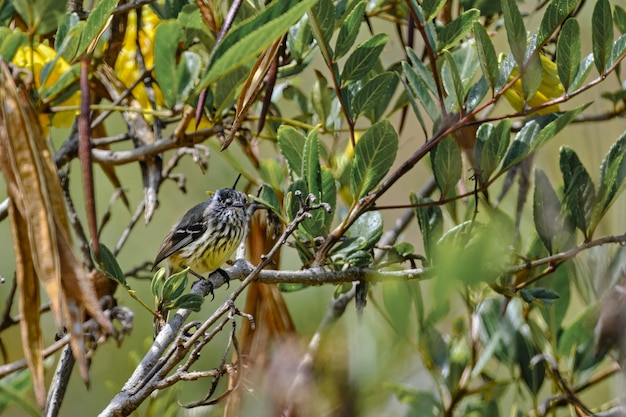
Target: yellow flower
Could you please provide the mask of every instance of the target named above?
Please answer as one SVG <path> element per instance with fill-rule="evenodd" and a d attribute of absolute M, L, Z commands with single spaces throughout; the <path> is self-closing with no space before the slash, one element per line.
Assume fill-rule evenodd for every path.
<path fill-rule="evenodd" d="M 127 88 L 132 85 L 142 76 L 137 57 L 137 16 L 135 11 L 131 11 L 128 15 L 127 25 L 122 49 L 115 63 L 115 70 L 119 78 Z M 160 21 L 158 17 L 147 6 L 142 9 L 142 26 L 139 32 L 139 44 L 146 68 L 152 68 L 154 64 L 154 41 L 156 29 Z M 152 109 L 146 93 L 144 83 L 140 82 L 132 91 L 133 95 L 143 109 Z M 163 98 L 158 86 L 154 85 L 155 97 L 157 108 L 163 106 Z M 146 118 L 151 121 L 151 117 L 147 115 Z"/>
<path fill-rule="evenodd" d="M 538 107 L 563 95 L 564 91 L 563 87 L 558 77 L 556 64 L 541 54 L 539 55 L 542 68 L 542 81 L 535 95 L 528 101 L 527 105 L 531 108 Z M 506 90 L 504 94 L 510 105 L 518 112 L 524 109 L 524 104 L 522 85 L 521 79 L 518 79 L 511 88 Z M 552 105 L 538 110 L 534 113 L 542 115 L 560 111 L 559 105 Z M 517 68 L 512 71 L 509 81 L 520 73 Z"/>
<path fill-rule="evenodd" d="M 56 51 L 50 47 L 44 44 L 39 44 L 33 49 L 29 46 L 23 46 L 18 49 L 13 59 L 13 63 L 17 66 L 26 70 L 32 72 L 35 84 L 38 90 L 52 86 L 67 72 L 71 69 L 70 65 L 61 57 L 57 57 Z M 77 111 L 64 111 L 53 114 L 53 125 L 59 127 L 69 127 L 73 122 Z M 77 106 L 80 102 L 80 92 L 78 90 L 66 100 L 59 105 L 63 106 Z M 43 86 L 41 84 L 41 74 L 45 65 L 56 60 L 54 66 L 45 80 Z M 50 118 L 48 114 L 40 113 L 40 120 L 45 131 L 50 124 Z"/>

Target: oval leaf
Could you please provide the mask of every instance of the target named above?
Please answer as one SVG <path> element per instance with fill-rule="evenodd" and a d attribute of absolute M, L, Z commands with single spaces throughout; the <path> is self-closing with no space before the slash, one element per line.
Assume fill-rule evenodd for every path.
<path fill-rule="evenodd" d="M 397 134 L 389 121 L 383 120 L 371 126 L 363 135 L 356 145 L 355 150 L 355 155 L 351 172 L 351 179 L 350 186 L 353 197 L 357 200 L 363 197 L 376 186 L 387 173 L 392 165 L 395 159 L 398 147 L 398 139 Z"/>

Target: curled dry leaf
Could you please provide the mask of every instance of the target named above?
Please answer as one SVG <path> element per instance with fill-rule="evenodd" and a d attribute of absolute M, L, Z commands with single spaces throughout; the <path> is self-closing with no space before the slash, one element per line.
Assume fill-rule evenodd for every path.
<path fill-rule="evenodd" d="M 72 350 L 84 380 L 88 382 L 88 365 L 83 346 L 82 323 L 87 312 L 107 333 L 114 333 L 113 326 L 103 313 L 94 290 L 93 275 L 86 271 L 73 251 L 67 215 L 60 186 L 54 165 L 35 111 L 31 104 L 26 91 L 18 90 L 7 64 L 0 60 L 0 167 L 3 173 L 11 200 L 10 217 L 16 260 L 16 272 L 20 304 L 22 340 L 26 359 L 33 376 L 33 382 L 38 404 L 43 407 L 45 400 L 41 329 L 39 323 L 39 281 L 41 282 L 50 300 L 52 310 L 59 330 L 65 327 L 70 331 Z"/>

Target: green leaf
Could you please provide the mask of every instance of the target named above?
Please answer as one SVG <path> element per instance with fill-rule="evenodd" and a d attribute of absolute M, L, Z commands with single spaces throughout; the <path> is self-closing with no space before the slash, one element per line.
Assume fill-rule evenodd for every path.
<path fill-rule="evenodd" d="M 180 23 L 184 31 L 184 43 L 186 47 L 190 47 L 195 44 L 200 43 L 208 48 L 213 46 L 215 41 L 215 34 L 212 33 L 202 19 L 200 10 L 196 4 L 185 4 L 177 14 L 176 20 Z M 151 7 L 155 5 L 155 3 L 151 3 Z M 164 18 L 160 20 L 165 20 L 168 18 Z"/>
<path fill-rule="evenodd" d="M 441 192 L 442 198 L 447 198 L 454 195 L 456 184 L 460 181 L 462 173 L 462 167 L 461 152 L 456 142 L 452 137 L 448 135 L 441 140 L 430 152 L 431 163 L 436 182 Z"/>
<path fill-rule="evenodd" d="M 410 283 L 406 281 L 389 281 L 383 283 L 382 293 L 383 303 L 393 328 L 398 335 L 403 336 L 408 335 L 409 326 L 412 322 L 411 317 L 412 299 L 410 285 L 416 283 Z"/>
<path fill-rule="evenodd" d="M 440 207 L 435 205 L 430 205 L 426 206 L 422 205 L 414 208 L 414 210 L 422 236 L 422 239 L 426 257 L 431 264 L 432 262 L 432 258 L 435 244 L 440 239 L 443 234 L 443 215 Z M 428 203 L 432 203 L 433 200 L 410 193 L 410 200 L 413 205 Z"/>
<path fill-rule="evenodd" d="M 357 143 L 355 149 L 355 157 L 352 165 L 350 187 L 353 197 L 357 200 L 363 197 L 377 185 L 388 172 L 395 159 L 398 147 L 398 139 L 397 134 L 390 122 L 385 119 L 370 126 Z"/>
<path fill-rule="evenodd" d="M 624 188 L 624 181 L 626 177 L 626 131 L 620 137 L 611 147 L 601 165 L 597 197 L 597 203 L 594 208 L 590 228 L 589 226 L 591 236 L 598 223 Z"/>
<path fill-rule="evenodd" d="M 490 87 L 487 80 L 483 74 L 478 81 L 471 85 L 469 90 L 466 95 L 465 108 L 464 110 L 466 114 L 471 112 L 475 110 L 476 108 L 482 101 L 490 90 Z"/>
<path fill-rule="evenodd" d="M 518 330 L 522 324 L 523 316 L 520 299 L 512 299 L 504 310 L 504 297 L 488 298 L 479 305 L 477 310 L 480 317 L 479 330 L 480 339 L 485 346 L 493 344 L 493 356 L 501 362 L 505 364 L 512 364 L 517 362 L 517 338 Z M 498 340 L 497 344 L 492 340 Z"/>
<path fill-rule="evenodd" d="M 324 57 L 326 58 L 326 51 L 331 52 L 331 56 L 327 58 L 333 59 L 332 52 L 330 49 L 330 40 L 333 34 L 335 26 L 335 7 L 332 0 L 318 0 L 311 8 L 308 14 L 313 36 L 322 51 Z"/>
<path fill-rule="evenodd" d="M 80 20 L 77 13 L 73 12 L 66 15 L 63 21 L 59 26 L 57 30 L 54 42 L 54 48 L 60 55 L 63 43 L 66 43 L 67 39 L 66 39 L 69 34 L 70 30 L 78 24 Z"/>
<path fill-rule="evenodd" d="M 381 99 L 387 96 L 390 89 L 393 85 L 397 75 L 393 72 L 384 72 L 369 80 L 361 89 L 359 89 L 353 98 L 351 103 L 352 109 L 352 114 L 355 120 L 358 116 L 374 109 L 378 106 Z"/>
<path fill-rule="evenodd" d="M 589 174 L 574 151 L 574 150 L 568 147 L 561 147 L 560 152 L 559 164 L 564 180 L 564 201 L 576 227 L 580 229 L 586 238 L 588 237 L 590 223 L 596 200 L 595 188 Z"/>
<path fill-rule="evenodd" d="M 571 93 L 579 89 L 583 84 L 591 70 L 594 59 L 593 54 L 589 54 L 580 62 L 577 73 L 570 86 L 566 92 Z"/>
<path fill-rule="evenodd" d="M 603 75 L 608 68 L 613 42 L 613 30 L 611 8 L 610 4 L 608 0 L 598 0 L 594 7 L 592 18 L 592 48 L 596 67 L 599 73 Z"/>
<path fill-rule="evenodd" d="M 198 294 L 190 293 L 189 294 L 185 294 L 176 299 L 173 304 L 171 308 L 183 308 L 191 311 L 198 312 L 201 310 L 201 307 L 204 300 L 202 296 Z"/>
<path fill-rule="evenodd" d="M 155 273 L 151 281 L 151 291 L 155 298 L 162 301 L 162 296 L 163 284 L 165 283 L 167 268 L 161 266 Z"/>
<path fill-rule="evenodd" d="M 283 164 L 281 164 L 277 159 L 271 159 L 267 158 L 259 161 L 259 172 L 261 179 L 275 189 L 278 190 L 282 189 L 282 188 L 286 182 L 285 177 L 286 170 Z"/>
<path fill-rule="evenodd" d="M 77 56 L 81 55 L 86 51 L 89 46 L 101 32 L 111 17 L 113 9 L 117 6 L 118 0 L 102 0 L 97 3 L 95 7 L 89 14 L 87 18 L 83 33 L 82 34 L 80 45 L 77 52 Z M 65 11 L 64 7 L 63 14 Z"/>
<path fill-rule="evenodd" d="M 525 101 L 527 102 L 531 100 L 535 95 L 542 82 L 543 74 L 543 68 L 538 53 L 536 53 L 535 40 L 534 37 L 531 41 L 526 53 L 524 70 L 522 74 L 522 89 Z"/>
<path fill-rule="evenodd" d="M 290 126 L 283 125 L 279 127 L 277 134 L 277 139 L 280 151 L 287 162 L 291 174 L 297 177 L 302 177 L 303 155 L 303 151 L 306 138 L 301 132 Z"/>
<path fill-rule="evenodd" d="M 360 81 L 377 63 L 380 55 L 388 39 L 388 34 L 379 33 L 375 35 L 359 45 L 350 55 L 347 59 L 341 75 L 342 85 L 346 85 L 352 82 Z"/>
<path fill-rule="evenodd" d="M 322 198 L 322 179 L 321 168 L 319 160 L 319 141 L 317 135 L 317 129 L 312 129 L 305 142 L 303 152 L 302 170 L 303 176 L 307 189 L 308 193 L 313 194 L 316 198 L 318 203 Z M 315 237 L 323 234 L 323 226 L 325 222 L 325 214 L 324 210 L 317 210 L 310 212 L 311 217 L 302 222 L 301 226 L 307 231 L 310 236 Z"/>
<path fill-rule="evenodd" d="M 594 358 L 595 354 L 595 339 L 593 330 L 598 320 L 597 305 L 589 305 L 579 314 L 563 332 L 558 341 L 557 353 L 559 357 L 573 358 L 573 362 L 572 371 L 579 372 L 589 368 L 602 359 L 602 357 Z"/>
<path fill-rule="evenodd" d="M 443 410 L 443 408 L 440 402 L 432 392 L 424 391 L 416 391 L 401 385 L 385 381 L 383 384 L 384 388 L 388 389 L 396 396 L 397 400 L 410 406 L 411 413 L 408 415 L 424 417 L 433 417 L 440 416 Z"/>
<path fill-rule="evenodd" d="M 422 0 L 421 5 L 424 15 L 424 21 L 429 21 L 435 17 L 440 11 L 442 9 L 446 2 L 445 0 Z"/>
<path fill-rule="evenodd" d="M 332 250 L 332 254 L 345 254 L 349 255 L 357 251 L 368 251 L 373 248 L 382 236 L 383 228 L 383 220 L 381 214 L 376 211 L 371 211 L 363 213 L 351 226 L 344 235 L 344 240 Z"/>
<path fill-rule="evenodd" d="M 18 30 L 11 31 L 10 29 L 6 28 L 1 28 L 6 30 L 6 34 L 3 38 L 0 44 L 0 55 L 5 62 L 9 62 L 12 61 L 19 47 L 27 43 L 28 42 L 28 38 L 26 34 Z"/>
<path fill-rule="evenodd" d="M 421 59 L 417 54 L 414 49 L 410 48 L 406 48 L 406 51 L 412 66 L 418 76 L 428 88 L 431 93 L 436 95 L 438 90 L 437 85 L 434 79 L 433 74 L 430 67 L 428 67 L 423 63 Z"/>
<path fill-rule="evenodd" d="M 487 32 L 479 22 L 473 22 L 473 29 L 479 60 L 482 70 L 492 89 L 495 89 L 498 78 L 498 61 L 494 46 Z"/>
<path fill-rule="evenodd" d="M 572 234 L 567 224 L 568 220 L 561 206 L 561 202 L 552 187 L 546 174 L 541 169 L 535 169 L 535 187 L 533 205 L 533 217 L 536 230 L 542 242 L 550 254 L 553 254 L 568 247 Z"/>
<path fill-rule="evenodd" d="M 511 54 L 505 55 L 501 54 L 500 57 L 502 58 L 499 67 L 498 78 L 495 90 L 496 93 L 500 92 L 508 83 L 512 73 L 516 66 L 515 60 Z"/>
<path fill-rule="evenodd" d="M 555 300 L 560 299 L 559 294 L 549 289 L 538 287 L 527 289 L 522 289 L 520 292 L 521 297 L 528 303 L 537 304 L 545 308 L 549 308 Z"/>
<path fill-rule="evenodd" d="M 316 70 L 315 73 L 316 77 L 316 81 L 311 91 L 311 102 L 320 122 L 325 126 L 332 111 L 332 101 L 331 92 L 328 86 L 328 82 L 322 73 Z"/>
<path fill-rule="evenodd" d="M 532 337 L 528 332 L 524 331 L 529 327 L 526 325 L 518 330 L 516 338 L 517 362 L 520 368 L 521 377 L 533 395 L 537 395 L 544 381 L 546 371 L 544 361 L 539 361 L 533 365 L 531 365 L 531 361 L 536 355 L 540 353 L 534 344 Z"/>
<path fill-rule="evenodd" d="M 44 35 L 49 33 L 57 29 L 65 14 L 67 6 L 67 0 L 13 0 L 12 2 L 16 11 L 27 25 L 30 33 Z"/>
<path fill-rule="evenodd" d="M 491 124 L 484 124 L 479 127 L 476 135 L 477 141 L 473 153 L 475 170 L 480 177 L 482 183 L 486 183 L 497 168 L 505 154 L 510 142 L 510 137 L 511 123 L 509 119 L 505 119 L 494 128 Z"/>
<path fill-rule="evenodd" d="M 561 113 L 555 118 L 551 115 L 547 115 L 530 121 L 519 131 L 514 140 L 505 157 L 503 166 L 499 172 L 503 172 L 524 159 L 532 152 L 542 146 L 576 118 L 576 117 L 591 104 L 589 103 L 577 107 L 571 110 Z M 545 124 L 545 121 L 553 119 L 545 127 L 541 128 L 541 124 Z M 537 120 L 542 122 L 540 125 Z"/>
<path fill-rule="evenodd" d="M 197 91 L 201 90 L 251 60 L 257 58 L 260 53 L 279 38 L 285 34 L 290 27 L 297 22 L 310 7 L 315 4 L 316 0 L 279 0 L 271 3 L 259 13 L 233 27 L 215 49 L 211 57 L 206 73 L 197 87 Z"/>
<path fill-rule="evenodd" d="M 564 21 L 579 3 L 578 0 L 553 0 L 548 5 L 543 16 L 537 35 L 536 43 L 541 49 L 551 35 L 553 33 L 561 26 Z"/>
<path fill-rule="evenodd" d="M 526 56 L 527 42 L 527 35 L 522 16 L 515 1 L 516 0 L 501 0 L 501 2 L 508 42 L 511 49 L 511 52 L 519 68 L 524 68 Z"/>
<path fill-rule="evenodd" d="M 314 40 L 311 31 L 311 27 L 308 22 L 308 15 L 305 14 L 301 19 L 288 29 L 287 42 L 288 49 L 295 62 L 302 63 L 311 50 Z"/>
<path fill-rule="evenodd" d="M 42 415 L 41 411 L 36 405 L 32 398 L 32 380 L 30 370 L 21 370 L 4 377 L 0 381 L 0 412 L 4 412 L 9 406 L 12 411 L 17 406 L 22 410 L 24 415 L 35 417 Z"/>
<path fill-rule="evenodd" d="M 577 20 L 572 18 L 565 21 L 559 36 L 557 46 L 557 67 L 559 78 L 565 90 L 567 91 L 575 78 L 578 72 L 581 55 L 581 48 L 580 29 Z"/>
<path fill-rule="evenodd" d="M 623 8 L 618 5 L 615 5 L 614 13 L 613 14 L 613 18 L 615 25 L 619 30 L 622 34 L 626 34 L 626 12 Z"/>
<path fill-rule="evenodd" d="M 626 50 L 626 34 L 623 34 L 614 42 L 612 47 L 610 59 L 607 64 L 607 68 L 613 67 L 616 63 L 624 59 L 624 53 Z"/>
<path fill-rule="evenodd" d="M 166 279 L 162 289 L 162 300 L 164 304 L 170 304 L 184 292 L 187 283 L 188 269 L 187 267 L 181 271 L 171 275 Z"/>
<path fill-rule="evenodd" d="M 267 184 L 262 184 L 261 191 L 258 199 L 254 199 L 269 208 L 278 216 L 282 216 L 280 209 L 280 205 L 276 194 L 273 188 Z"/>
<path fill-rule="evenodd" d="M 92 251 L 92 258 L 95 266 L 109 278 L 117 282 L 126 289 L 130 288 L 125 280 L 125 276 L 120 266 L 112 252 L 104 245 L 100 243 L 100 250 L 98 259 Z"/>
<path fill-rule="evenodd" d="M 250 70 L 247 66 L 243 66 L 231 72 L 220 80 L 212 89 L 213 95 L 213 105 L 216 115 L 222 115 L 230 110 L 234 105 L 243 82 L 248 77 Z"/>
<path fill-rule="evenodd" d="M 341 26 L 335 45 L 335 59 L 339 59 L 349 52 L 355 42 L 360 29 L 361 23 L 364 16 L 366 6 L 365 2 L 360 1 L 353 9 L 346 18 Z"/>
<path fill-rule="evenodd" d="M 302 199 L 306 198 L 307 193 L 307 189 L 306 184 L 303 179 L 297 179 L 290 184 L 287 191 L 285 195 L 285 199 L 284 203 L 285 211 L 288 217 L 289 222 L 294 220 L 298 211 L 300 207 L 300 203 L 299 198 L 295 196 L 295 192 L 299 190 L 302 194 Z"/>
<path fill-rule="evenodd" d="M 442 80 L 445 88 L 448 94 L 448 101 L 450 104 L 446 105 L 446 110 L 450 113 L 463 109 L 463 105 L 465 97 L 464 87 L 458 70 L 455 62 L 452 56 L 448 51 L 444 51 L 443 54 L 444 58 L 444 62 L 442 66 Z"/>
<path fill-rule="evenodd" d="M 478 9 L 471 9 L 464 12 L 457 18 L 452 21 L 438 30 L 437 51 L 441 51 L 451 46 L 455 46 L 472 28 L 473 24 L 478 20 L 480 13 Z"/>
<path fill-rule="evenodd" d="M 321 195 L 322 186 L 321 185 L 321 168 L 319 160 L 319 141 L 317 135 L 317 129 L 312 129 L 305 141 L 303 152 L 302 169 L 303 177 L 307 186 L 308 192 L 314 195 L 319 199 Z"/>
<path fill-rule="evenodd" d="M 189 97 L 199 78 L 201 66 L 201 59 L 196 53 L 189 51 L 183 51 L 177 69 L 177 103 L 185 103 Z"/>
<path fill-rule="evenodd" d="M 175 106 L 178 93 L 178 80 L 176 60 L 176 54 L 178 47 L 178 43 L 181 38 L 183 29 L 177 21 L 172 20 L 160 23 L 157 27 L 155 35 L 154 64 L 155 62 L 155 76 L 162 93 L 166 106 L 171 109 Z"/>
<path fill-rule="evenodd" d="M 73 60 L 76 56 L 86 24 L 86 21 L 78 21 L 78 16 L 74 13 L 68 15 L 62 26 L 67 33 L 61 42 L 57 36 L 55 43 L 55 49 L 60 57 L 69 62 Z"/>
<path fill-rule="evenodd" d="M 427 86 L 408 63 L 402 61 L 402 67 L 408 83 L 405 86 L 407 92 L 411 98 L 416 98 L 422 105 L 432 120 L 437 120 L 439 116 L 439 110 L 432 98 L 428 90 Z M 419 114 L 416 110 L 416 115 Z"/>

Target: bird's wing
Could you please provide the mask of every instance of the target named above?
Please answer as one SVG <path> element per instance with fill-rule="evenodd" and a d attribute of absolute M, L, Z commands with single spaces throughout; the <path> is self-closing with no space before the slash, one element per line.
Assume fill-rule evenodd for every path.
<path fill-rule="evenodd" d="M 208 225 L 204 218 L 203 214 L 206 203 L 200 203 L 192 208 L 187 214 L 183 216 L 166 237 L 162 243 L 154 262 L 155 267 L 159 263 L 190 244 L 205 232 Z"/>

